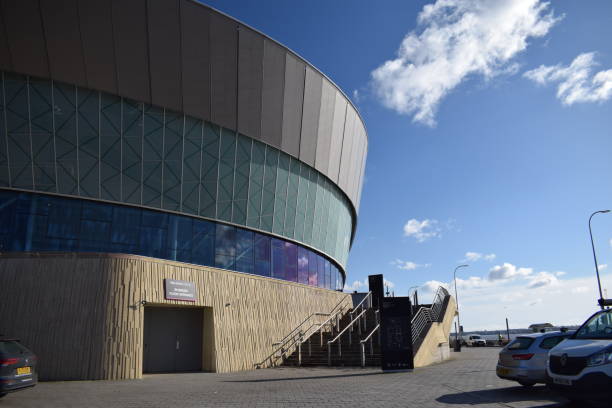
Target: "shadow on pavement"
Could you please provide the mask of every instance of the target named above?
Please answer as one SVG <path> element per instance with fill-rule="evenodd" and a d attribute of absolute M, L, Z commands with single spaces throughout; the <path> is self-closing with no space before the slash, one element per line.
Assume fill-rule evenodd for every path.
<path fill-rule="evenodd" d="M 538 386 L 530 388 L 520 387 L 514 387 L 462 392 L 454 387 L 448 387 L 461 392 L 443 395 L 437 398 L 436 401 L 447 404 L 467 404 L 474 405 L 499 403 L 500 404 L 506 404 L 518 402 L 532 402 L 539 405 L 531 405 L 535 408 L 550 408 L 554 407 L 573 408 L 583 408 L 568 402 L 563 398 L 553 393 L 546 386 Z"/>
<path fill-rule="evenodd" d="M 382 375 L 386 375 L 403 374 L 399 372 L 395 373 L 373 372 L 367 373 L 342 374 L 334 375 L 329 375 L 313 376 L 299 377 L 277 378 L 258 379 L 246 380 L 227 380 L 222 382 L 239 383 L 248 383 L 271 382 L 289 381 L 304 380 L 311 380 L 328 379 L 339 378 L 358 377 L 373 376 Z"/>

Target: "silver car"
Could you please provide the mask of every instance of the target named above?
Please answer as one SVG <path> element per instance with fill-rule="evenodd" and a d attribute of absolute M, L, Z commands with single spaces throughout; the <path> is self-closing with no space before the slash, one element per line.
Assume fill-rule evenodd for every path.
<path fill-rule="evenodd" d="M 496 372 L 497 376 L 504 379 L 515 381 L 524 386 L 531 386 L 537 383 L 547 383 L 546 367 L 546 363 L 549 350 L 573 334 L 573 332 L 567 331 L 563 332 L 555 331 L 556 332 L 536 333 L 519 336 L 500 351 Z"/>

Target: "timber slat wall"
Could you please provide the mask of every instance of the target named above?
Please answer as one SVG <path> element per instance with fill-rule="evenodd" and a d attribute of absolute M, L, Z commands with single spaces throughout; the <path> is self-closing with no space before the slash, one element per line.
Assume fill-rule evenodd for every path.
<path fill-rule="evenodd" d="M 212 268 L 136 256 L 99 254 L 0 254 L 0 334 L 19 338 L 39 356 L 40 377 L 44 379 L 121 379 L 142 377 L 144 300 L 150 306 L 180 306 L 205 308 L 203 368 L 208 371 L 225 372 L 253 369 L 254 365 L 272 352 L 272 343 L 280 339 L 313 312 L 328 312 L 341 301 L 351 304 L 350 295 L 300 284 Z M 198 302 L 188 302 L 164 300 L 164 278 L 195 282 L 198 292 Z"/>

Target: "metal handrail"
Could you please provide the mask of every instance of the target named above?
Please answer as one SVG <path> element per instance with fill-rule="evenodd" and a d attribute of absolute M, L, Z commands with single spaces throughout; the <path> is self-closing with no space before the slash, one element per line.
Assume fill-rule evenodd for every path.
<path fill-rule="evenodd" d="M 412 341 L 414 345 L 421 335 L 423 330 L 431 323 L 439 321 L 444 302 L 446 298 L 449 294 L 447 290 L 441 286 L 439 286 L 434 297 L 434 300 L 430 307 L 421 307 L 414 316 L 411 322 L 412 324 Z"/>
<path fill-rule="evenodd" d="M 363 305 L 364 302 L 369 299 L 369 304 L 368 308 L 372 307 L 371 302 L 372 293 L 373 292 L 369 291 L 366 296 L 362 299 L 358 305 L 354 307 L 352 311 L 350 312 L 351 316 L 356 312 L 358 308 L 361 308 L 361 310 L 364 310 Z"/>
<path fill-rule="evenodd" d="M 372 337 L 374 333 L 378 331 L 379 332 L 378 341 L 379 347 L 380 345 L 380 323 L 375 326 L 375 327 L 366 338 L 360 341 L 361 349 L 361 366 L 365 368 L 365 363 L 366 359 L 365 354 L 365 344 L 369 339 L 370 343 L 370 355 L 374 354 L 373 353 L 373 344 Z"/>
<path fill-rule="evenodd" d="M 346 326 L 334 339 L 328 341 L 327 346 L 328 344 L 328 365 L 331 366 L 331 348 L 333 343 L 337 340 L 350 328 L 352 328 L 356 321 L 360 321 L 361 316 L 367 312 L 367 309 L 365 309 Z M 338 351 L 339 351 L 338 355 L 341 356 L 341 342 L 339 342 L 338 345 L 339 346 Z M 352 344 L 352 336 L 349 336 L 349 344 Z"/>
<path fill-rule="evenodd" d="M 279 346 L 273 350 L 272 353 L 265 358 L 261 362 L 253 364 L 257 368 L 263 366 L 266 361 L 270 361 L 273 366 L 277 359 L 283 356 L 283 354 L 298 342 L 303 339 L 304 332 L 299 329 L 314 316 L 325 316 L 332 315 L 337 308 L 341 306 L 340 310 L 337 311 L 336 314 L 344 310 L 343 302 L 344 303 L 348 295 L 340 300 L 334 307 L 331 312 L 327 313 L 316 312 L 311 314 L 287 335 L 278 342 L 273 343 L 272 346 Z M 280 355 L 275 358 L 276 354 L 280 351 Z M 314 325 L 317 323 L 313 323 L 307 331 Z"/>

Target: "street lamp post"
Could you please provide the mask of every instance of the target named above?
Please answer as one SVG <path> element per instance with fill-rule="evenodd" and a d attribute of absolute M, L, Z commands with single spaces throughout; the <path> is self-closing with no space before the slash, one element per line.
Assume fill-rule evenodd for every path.
<path fill-rule="evenodd" d="M 463 267 L 467 267 L 470 265 L 464 264 L 456 267 L 454 271 L 454 278 L 455 296 L 457 312 L 457 316 L 458 330 L 456 327 L 456 342 L 454 350 L 460 352 L 461 350 L 461 342 L 459 338 L 461 331 L 459 308 L 459 304 L 457 290 L 456 273 L 458 269 Z"/>
<path fill-rule="evenodd" d="M 594 215 L 600 213 L 609 213 L 611 210 L 601 210 L 593 212 L 589 218 L 589 230 L 592 247 L 593 254 L 596 272 L 598 286 L 600 298 L 598 303 L 599 303 L 602 310 L 604 309 L 604 300 L 601 285 L 599 273 L 598 266 L 592 233 L 591 224 L 591 220 Z"/>

